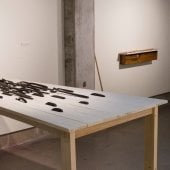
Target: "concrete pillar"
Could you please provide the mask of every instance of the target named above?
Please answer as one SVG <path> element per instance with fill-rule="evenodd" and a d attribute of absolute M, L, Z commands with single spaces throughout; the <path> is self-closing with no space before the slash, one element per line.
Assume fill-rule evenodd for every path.
<path fill-rule="evenodd" d="M 64 36 L 65 58 L 65 81 L 67 86 L 73 86 L 83 88 L 94 89 L 95 85 L 95 70 L 94 47 L 94 0 L 64 0 Z"/>

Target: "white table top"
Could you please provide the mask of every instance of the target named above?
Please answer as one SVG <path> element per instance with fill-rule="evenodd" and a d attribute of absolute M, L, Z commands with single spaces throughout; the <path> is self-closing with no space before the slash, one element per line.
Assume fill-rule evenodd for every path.
<path fill-rule="evenodd" d="M 104 122 L 111 119 L 115 119 L 118 117 L 148 109 L 157 106 L 167 103 L 167 100 L 162 100 L 143 97 L 136 96 L 132 96 L 120 94 L 116 94 L 107 92 L 101 92 L 90 90 L 68 87 L 55 85 L 45 84 L 51 88 L 55 87 L 58 88 L 62 88 L 72 90 L 76 93 L 88 96 L 90 97 L 88 99 L 84 99 L 70 95 L 58 92 L 51 94 L 47 94 L 43 97 L 33 96 L 34 100 L 27 100 L 27 103 L 23 103 L 16 100 L 16 96 L 8 96 L 1 94 L 2 92 L 0 90 L 0 95 L 3 96 L 3 99 L 0 99 L 0 111 L 7 111 L 11 113 L 11 115 L 14 111 L 17 115 L 34 119 L 45 123 L 49 125 L 68 132 L 76 130 L 94 125 L 100 123 Z M 46 102 L 51 102 L 57 104 L 57 107 L 62 109 L 64 112 L 56 112 L 51 110 L 53 107 L 46 105 Z M 50 96 L 56 94 L 65 97 L 65 99 L 59 99 Z M 100 97 L 91 95 L 91 93 L 99 93 L 105 95 L 105 97 Z M 86 101 L 90 104 L 87 105 L 78 103 L 81 101 Z"/>

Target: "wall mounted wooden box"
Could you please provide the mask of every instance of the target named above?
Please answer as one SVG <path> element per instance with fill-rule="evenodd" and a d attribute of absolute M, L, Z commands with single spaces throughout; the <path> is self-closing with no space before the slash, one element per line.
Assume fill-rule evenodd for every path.
<path fill-rule="evenodd" d="M 153 60 L 157 60 L 158 51 L 154 49 L 149 49 L 145 50 L 136 51 L 121 53 L 119 54 L 120 60 L 120 64 L 123 65 L 139 64 L 141 64 L 147 62 L 151 62 Z"/>

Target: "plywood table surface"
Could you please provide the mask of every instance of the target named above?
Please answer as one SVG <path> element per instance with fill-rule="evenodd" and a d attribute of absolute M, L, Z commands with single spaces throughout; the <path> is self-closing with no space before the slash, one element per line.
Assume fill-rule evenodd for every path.
<path fill-rule="evenodd" d="M 84 98 L 78 97 L 60 92 L 56 92 L 56 94 L 60 96 L 65 97 L 65 99 L 50 97 L 55 94 L 55 93 L 51 94 L 46 94 L 45 97 L 33 96 L 33 100 L 27 100 L 27 103 L 23 103 L 16 100 L 16 95 L 10 96 L 4 95 L 0 93 L 3 97 L 0 101 L 0 114 L 35 126 L 49 131 L 49 132 L 60 135 L 61 141 L 62 170 L 76 170 L 76 149 L 75 140 L 80 137 L 85 136 L 89 134 L 94 133 L 107 128 L 133 120 L 144 117 L 145 119 L 145 170 L 157 170 L 157 139 L 158 117 L 158 106 L 168 102 L 165 100 L 154 99 L 136 96 L 132 96 L 121 94 L 117 94 L 106 92 L 101 92 L 90 90 L 46 84 L 49 88 L 59 88 L 71 90 L 76 94 L 88 96 L 88 98 Z M 46 105 L 47 102 L 51 102 L 56 104 L 58 109 L 59 108 L 63 110 L 63 112 L 57 112 L 52 110 L 53 106 Z M 91 95 L 92 93 L 96 93 L 104 95 L 106 97 L 95 96 Z M 86 102 L 82 104 L 78 102 Z"/>

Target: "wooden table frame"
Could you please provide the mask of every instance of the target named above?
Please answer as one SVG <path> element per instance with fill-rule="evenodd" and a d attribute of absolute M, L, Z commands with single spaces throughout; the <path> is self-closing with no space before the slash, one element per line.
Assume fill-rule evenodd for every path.
<path fill-rule="evenodd" d="M 103 123 L 98 124 L 75 131 L 67 132 L 62 129 L 56 129 L 56 127 L 49 126 L 47 123 L 41 121 L 26 117 L 23 115 L 18 115 L 18 113 L 6 111 L 3 109 L 0 113 L 2 115 L 21 121 L 43 129 L 55 134 L 59 136 L 60 137 L 61 149 L 61 154 L 62 162 L 61 166 L 62 170 L 76 170 L 76 139 L 105 129 L 133 120 L 140 118 L 144 118 L 145 120 L 145 163 L 144 170 L 157 170 L 157 149 L 158 127 L 158 106 L 155 106 L 155 107 L 140 111 L 141 112 L 132 113 L 128 114 L 125 116 L 119 117 L 115 119 L 106 121 Z"/>
<path fill-rule="evenodd" d="M 158 106 L 154 108 L 148 109 L 143 111 L 124 116 L 114 120 L 111 120 L 107 122 L 103 123 L 87 128 L 65 135 L 61 138 L 61 148 L 63 156 L 62 157 L 62 164 L 63 170 L 76 170 L 76 153 L 75 140 L 80 137 L 85 136 L 92 133 L 106 129 L 129 121 L 144 117 L 145 121 L 145 163 L 144 170 L 157 170 L 157 153 L 158 123 Z"/>

